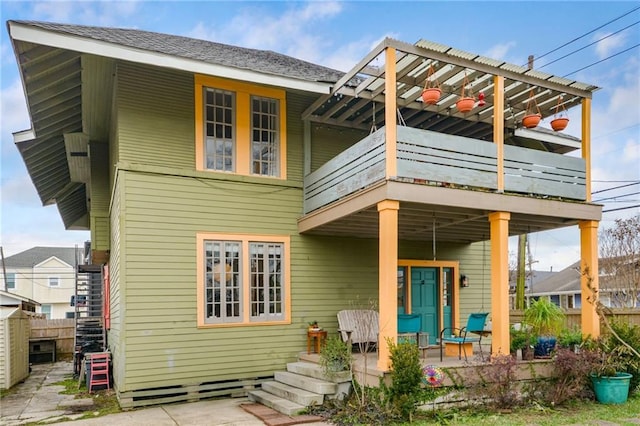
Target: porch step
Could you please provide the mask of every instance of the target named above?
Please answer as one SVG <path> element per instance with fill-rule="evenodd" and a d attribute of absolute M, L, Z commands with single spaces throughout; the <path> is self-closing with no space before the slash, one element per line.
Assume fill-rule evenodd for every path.
<path fill-rule="evenodd" d="M 293 373 L 335 383 L 350 382 L 351 380 L 351 372 L 347 371 L 337 373 L 331 378 L 326 377 L 321 366 L 315 363 L 310 362 L 298 361 L 299 362 L 287 363 L 287 371 Z"/>
<path fill-rule="evenodd" d="M 271 381 L 262 383 L 262 390 L 304 406 L 317 405 L 321 405 L 324 399 L 323 395 L 308 391 L 282 383 L 274 381 Z"/>
<path fill-rule="evenodd" d="M 277 396 L 262 390 L 250 391 L 248 395 L 249 400 L 262 404 L 286 415 L 291 416 L 299 414 L 305 410 L 305 406 Z"/>
<path fill-rule="evenodd" d="M 274 373 L 274 379 L 279 382 L 317 394 L 334 394 L 337 392 L 337 388 L 336 384 L 331 382 L 290 372 L 279 371 Z"/>

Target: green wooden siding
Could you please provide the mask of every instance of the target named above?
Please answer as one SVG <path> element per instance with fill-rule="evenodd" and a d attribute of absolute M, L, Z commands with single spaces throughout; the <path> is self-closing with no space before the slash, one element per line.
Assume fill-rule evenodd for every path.
<path fill-rule="evenodd" d="M 166 69 L 121 62 L 118 67 L 117 87 L 119 135 L 119 160 L 154 165 L 170 165 L 174 167 L 189 169 L 195 169 L 194 150 L 195 145 L 194 126 L 194 83 L 192 74 Z"/>
<path fill-rule="evenodd" d="M 155 69 L 122 63 L 118 68 L 114 117 L 115 140 L 111 141 L 111 158 L 119 160 L 112 180 L 115 185 L 111 207 L 111 327 L 108 341 L 114 353 L 114 375 L 119 392 L 157 387 L 267 376 L 284 367 L 306 348 L 307 322 L 317 321 L 332 334 L 337 328 L 336 314 L 339 310 L 376 304 L 378 295 L 378 241 L 374 239 L 351 239 L 298 235 L 297 220 L 302 215 L 303 147 L 303 126 L 299 116 L 314 99 L 298 94 L 287 93 L 287 180 L 195 171 L 194 133 L 193 76 L 176 71 Z M 291 237 L 291 324 L 198 329 L 196 323 L 196 276 L 199 272 L 196 263 L 196 236 L 199 232 L 285 235 Z M 314 169 L 367 134 L 348 130 L 338 132 L 312 125 L 312 162 Z M 412 253 L 418 253 L 412 244 L 400 244 Z"/>
<path fill-rule="evenodd" d="M 90 222 L 92 249 L 97 250 L 109 250 L 110 241 L 109 220 L 110 187 L 109 182 L 109 147 L 107 143 L 91 142 L 89 146 L 91 167 L 90 194 Z"/>
<path fill-rule="evenodd" d="M 114 381 L 116 388 L 120 388 L 124 382 L 125 374 L 126 355 L 122 344 L 121 337 L 124 336 L 122 316 L 123 316 L 123 300 L 121 296 L 121 279 L 125 257 L 121 244 L 121 222 L 125 219 L 126 215 L 125 211 L 120 208 L 122 207 L 121 200 L 125 186 L 121 175 L 116 179 L 114 179 L 115 185 L 112 204 L 110 214 L 110 227 L 111 233 L 109 267 L 110 283 L 110 328 L 107 332 L 107 339 L 110 349 L 113 354 L 113 371 Z"/>
<path fill-rule="evenodd" d="M 359 130 L 344 128 L 340 128 L 311 123 L 311 149 L 312 153 L 311 162 L 311 171 L 315 170 L 322 165 L 333 158 L 338 154 L 366 137 L 367 133 Z"/>

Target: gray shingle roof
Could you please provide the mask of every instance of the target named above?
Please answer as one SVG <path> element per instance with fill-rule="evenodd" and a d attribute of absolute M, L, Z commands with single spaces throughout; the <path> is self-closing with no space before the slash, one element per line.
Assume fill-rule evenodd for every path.
<path fill-rule="evenodd" d="M 578 261 L 546 279 L 540 281 L 534 285 L 530 292 L 531 294 L 548 293 L 552 292 L 557 293 L 567 291 L 580 292 L 581 286 L 580 261 Z"/>
<path fill-rule="evenodd" d="M 180 36 L 164 34 L 134 29 L 96 27 L 90 26 L 61 24 L 35 21 L 13 21 L 18 23 L 64 34 L 77 36 L 142 50 L 149 51 L 200 61 L 207 63 L 257 71 L 282 76 L 317 82 L 335 82 L 345 74 L 339 71 L 271 51 L 246 48 Z"/>
<path fill-rule="evenodd" d="M 5 258 L 5 266 L 8 268 L 29 268 L 54 256 L 73 267 L 76 265 L 76 248 L 60 247 L 34 247 L 27 250 Z M 81 247 L 77 250 L 83 250 Z"/>

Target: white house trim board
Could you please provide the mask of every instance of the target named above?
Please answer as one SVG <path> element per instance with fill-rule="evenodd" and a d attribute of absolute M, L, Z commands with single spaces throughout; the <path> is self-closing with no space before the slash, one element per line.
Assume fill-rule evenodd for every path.
<path fill-rule="evenodd" d="M 221 77 L 261 84 L 323 94 L 329 94 L 331 84 L 301 80 L 257 72 L 245 69 L 205 63 L 193 59 L 179 58 L 165 54 L 127 47 L 102 41 L 88 39 L 78 36 L 54 32 L 25 26 L 11 21 L 8 28 L 12 39 L 53 47 L 138 63 Z"/>
<path fill-rule="evenodd" d="M 34 265 L 33 268 L 37 268 L 42 267 L 48 262 L 52 260 L 55 260 L 62 264 L 58 267 L 44 266 L 47 268 L 54 269 L 58 269 L 58 268 L 62 269 L 73 268 L 74 266 L 75 265 L 70 265 L 57 257 L 58 256 L 52 256 L 48 258 L 39 263 Z"/>

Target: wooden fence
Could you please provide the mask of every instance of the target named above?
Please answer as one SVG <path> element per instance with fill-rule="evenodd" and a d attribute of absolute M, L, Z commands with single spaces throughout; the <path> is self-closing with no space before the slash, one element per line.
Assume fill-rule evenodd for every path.
<path fill-rule="evenodd" d="M 623 320 L 623 322 L 640 326 L 640 309 L 616 308 L 611 310 L 611 314 Z M 579 328 L 581 327 L 581 309 L 564 309 L 565 317 L 565 327 L 570 328 L 574 327 Z M 522 310 L 510 310 L 510 324 L 521 323 L 523 320 L 524 314 Z M 605 331 L 604 325 L 601 323 L 601 331 Z"/>
<path fill-rule="evenodd" d="M 30 339 L 54 338 L 56 342 L 56 358 L 60 359 L 72 357 L 74 352 L 75 319 L 46 319 L 30 318 L 30 324 L 31 330 L 30 335 Z"/>

